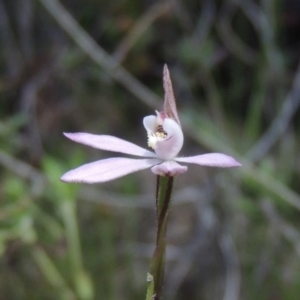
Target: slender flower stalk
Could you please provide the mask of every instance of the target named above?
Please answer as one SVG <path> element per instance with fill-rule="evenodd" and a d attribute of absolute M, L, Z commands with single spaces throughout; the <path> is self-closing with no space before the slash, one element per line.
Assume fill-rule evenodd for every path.
<path fill-rule="evenodd" d="M 150 267 L 150 273 L 153 278 L 154 287 L 153 292 L 152 299 L 157 300 L 161 298 L 162 290 L 164 275 L 165 262 L 166 250 L 166 242 L 167 224 L 169 212 L 171 198 L 173 186 L 174 178 L 173 176 L 157 176 L 156 206 L 157 218 L 157 226 L 156 245 L 152 259 Z"/>
<path fill-rule="evenodd" d="M 156 201 L 157 223 L 157 228 L 156 245 L 150 268 L 150 272 L 147 276 L 148 286 L 147 291 L 146 300 L 161 300 L 164 275 L 167 223 L 173 185 L 174 177 L 175 176 L 186 172 L 188 168 L 178 163 L 189 163 L 212 167 L 238 167 L 242 165 L 230 156 L 220 153 L 211 153 L 185 157 L 179 157 L 178 155 L 184 143 L 184 138 L 178 114 L 169 71 L 165 64 L 163 75 L 163 83 L 165 92 L 163 112 L 156 111 L 156 115 L 146 116 L 143 120 L 143 124 L 147 132 L 148 138 L 148 146 L 154 150 L 154 152 L 149 151 L 134 144 L 116 137 L 105 135 L 97 135 L 86 133 L 63 133 L 66 137 L 76 142 L 80 143 L 103 150 L 122 153 L 142 157 L 137 159 L 120 157 L 109 158 L 86 164 L 64 174 L 61 178 L 62 181 L 67 182 L 99 183 L 109 181 L 143 169 L 151 168 L 151 170 L 157 177 Z"/>

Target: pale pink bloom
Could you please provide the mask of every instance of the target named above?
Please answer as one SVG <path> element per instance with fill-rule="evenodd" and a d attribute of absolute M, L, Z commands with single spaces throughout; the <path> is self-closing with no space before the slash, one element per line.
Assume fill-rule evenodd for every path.
<path fill-rule="evenodd" d="M 187 167 L 179 164 L 178 162 L 194 164 L 213 167 L 237 167 L 242 165 L 230 156 L 220 153 L 212 153 L 186 157 L 179 157 L 177 156 L 183 145 L 184 138 L 177 112 L 176 105 L 168 69 L 165 65 L 164 70 L 164 79 L 165 99 L 163 112 L 156 112 L 156 115 L 148 116 L 144 118 L 143 123 L 148 135 L 148 146 L 152 148 L 154 152 L 149 151 L 129 142 L 119 138 L 107 135 L 97 135 L 86 133 L 63 133 L 66 137 L 76 142 L 84 144 L 98 149 L 137 156 L 145 158 L 131 158 L 117 157 L 104 159 L 84 165 L 68 172 L 61 177 L 61 180 L 67 182 L 74 182 L 97 183 L 109 181 L 143 169 L 151 168 L 152 172 L 157 175 L 164 176 L 174 176 L 183 173 L 187 171 Z"/>

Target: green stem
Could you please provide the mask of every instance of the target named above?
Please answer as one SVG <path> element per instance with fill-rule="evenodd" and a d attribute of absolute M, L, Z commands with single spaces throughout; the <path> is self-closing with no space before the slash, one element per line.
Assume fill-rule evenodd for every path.
<path fill-rule="evenodd" d="M 174 178 L 167 176 L 158 176 L 157 179 L 156 202 L 157 221 L 157 225 L 156 246 L 152 259 L 150 269 L 150 276 L 151 280 L 148 280 L 148 284 L 147 295 L 146 300 L 160 300 L 161 298 L 163 281 L 164 277 L 165 262 L 166 246 L 166 240 L 167 222 L 168 218 L 169 210 Z"/>

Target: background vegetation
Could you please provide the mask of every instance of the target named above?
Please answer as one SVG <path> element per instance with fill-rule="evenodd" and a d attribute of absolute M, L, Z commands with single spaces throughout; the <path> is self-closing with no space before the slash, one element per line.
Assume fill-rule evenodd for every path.
<path fill-rule="evenodd" d="M 101 300 L 144 299 L 145 283 L 149 260 L 153 250 L 155 220 L 154 203 L 155 178 L 148 170 L 108 183 L 94 186 L 63 184 L 58 178 L 67 170 L 110 154 L 73 143 L 62 136 L 62 132 L 80 131 L 110 134 L 125 138 L 146 148 L 146 135 L 141 122 L 143 118 L 162 106 L 162 70 L 164 62 L 169 65 L 185 135 L 184 155 L 212 152 L 224 152 L 234 156 L 243 163 L 243 168 L 226 170 L 190 167 L 188 174 L 178 177 L 169 231 L 169 242 L 165 294 L 165 299 L 208 299 L 212 300 L 265 299 L 288 300 L 299 299 L 300 287 L 299 177 L 300 173 L 299 138 L 300 70 L 299 66 L 300 40 L 300 6 L 298 0 L 218 0 L 168 1 L 112 0 L 108 1 L 50 0 L 0 0 L 0 86 L 1 90 L 0 121 L 0 300 L 25 299 Z"/>

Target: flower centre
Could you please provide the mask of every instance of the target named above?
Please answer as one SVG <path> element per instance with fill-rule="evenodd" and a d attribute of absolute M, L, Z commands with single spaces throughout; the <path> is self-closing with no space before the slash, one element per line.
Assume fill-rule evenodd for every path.
<path fill-rule="evenodd" d="M 167 136 L 167 134 L 163 129 L 162 125 L 158 125 L 158 126 L 155 133 L 154 133 L 150 131 L 147 132 L 148 136 L 148 146 L 153 149 L 156 149 L 157 143 L 159 141 L 160 141 L 164 140 Z"/>

